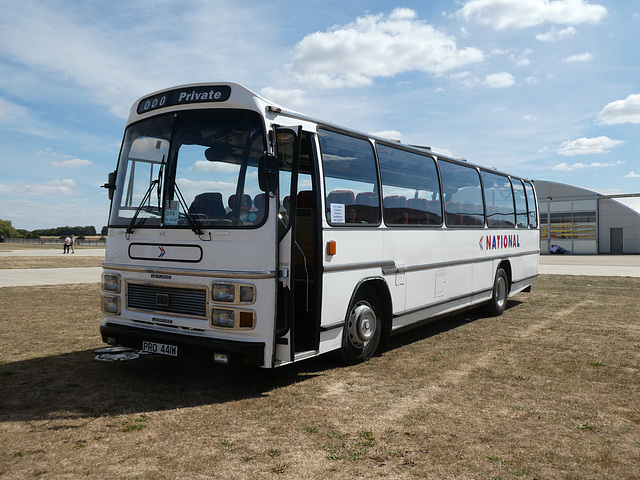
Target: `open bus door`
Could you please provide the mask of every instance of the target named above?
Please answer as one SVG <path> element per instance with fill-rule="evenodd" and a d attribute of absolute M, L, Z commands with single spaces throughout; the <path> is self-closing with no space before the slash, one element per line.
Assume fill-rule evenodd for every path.
<path fill-rule="evenodd" d="M 308 133 L 303 133 L 301 127 L 295 128 L 278 127 L 276 131 L 276 151 L 279 163 L 280 181 L 278 221 L 279 227 L 278 263 L 279 267 L 279 279 L 277 309 L 275 363 L 283 363 L 294 361 L 297 355 L 306 352 L 316 352 L 319 347 L 319 333 L 320 317 L 317 307 L 320 287 L 318 261 L 319 219 L 317 205 L 317 194 L 314 155 L 311 137 Z"/>

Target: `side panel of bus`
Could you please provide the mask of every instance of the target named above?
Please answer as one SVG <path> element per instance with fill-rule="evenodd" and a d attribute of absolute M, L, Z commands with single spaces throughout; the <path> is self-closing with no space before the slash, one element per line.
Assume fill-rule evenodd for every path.
<path fill-rule="evenodd" d="M 402 150 L 395 146 L 382 145 L 388 155 L 387 172 L 381 165 L 382 179 L 373 173 L 365 140 L 337 132 L 324 132 L 320 135 L 324 172 L 325 200 L 323 222 L 324 267 L 322 313 L 323 340 L 322 351 L 340 348 L 345 333 L 343 328 L 352 300 L 363 284 L 390 309 L 383 313 L 391 331 L 492 300 L 498 269 L 504 270 L 512 294 L 535 282 L 537 275 L 538 242 L 536 224 L 515 225 L 516 209 L 509 177 L 487 172 L 487 188 L 490 175 L 501 190 L 497 193 L 482 186 L 480 170 L 470 165 L 447 161 L 444 166 L 449 172 L 445 188 L 439 185 L 433 157 Z M 361 196 L 375 199 L 367 206 L 379 208 L 378 215 L 362 214 Z M 503 202 L 505 209 L 484 198 L 485 194 L 498 195 L 496 202 Z M 411 209 L 409 205 L 422 205 L 423 210 Z M 501 200 L 501 193 L 512 200 Z M 408 171 L 399 170 L 404 163 Z M 426 165 L 423 172 L 416 171 Z"/>

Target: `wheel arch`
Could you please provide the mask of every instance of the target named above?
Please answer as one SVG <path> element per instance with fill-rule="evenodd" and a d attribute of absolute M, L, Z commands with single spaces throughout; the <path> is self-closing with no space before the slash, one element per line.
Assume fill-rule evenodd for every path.
<path fill-rule="evenodd" d="M 391 331 L 392 316 L 393 308 L 391 296 L 387 282 L 382 277 L 369 277 L 363 279 L 357 284 L 352 293 L 349 304 L 351 304 L 360 290 L 365 289 L 371 289 L 379 298 L 383 316 L 382 321 L 382 328 L 383 338 L 389 335 Z"/>
<path fill-rule="evenodd" d="M 511 263 L 509 260 L 503 259 L 505 260 L 500 261 L 494 273 L 494 274 L 501 268 L 505 271 L 507 278 L 508 285 L 507 286 L 507 293 L 511 293 L 512 279 L 512 268 Z"/>

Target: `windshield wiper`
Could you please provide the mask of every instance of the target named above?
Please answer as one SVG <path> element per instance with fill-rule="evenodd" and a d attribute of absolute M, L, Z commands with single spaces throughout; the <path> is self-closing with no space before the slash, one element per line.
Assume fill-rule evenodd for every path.
<path fill-rule="evenodd" d="M 158 208 L 160 215 L 162 215 L 162 212 L 160 203 L 161 189 L 161 184 L 163 173 L 163 169 L 165 161 L 165 156 L 163 156 L 157 180 L 152 180 L 141 202 L 137 208 L 127 228 L 126 233 L 131 234 L 134 230 L 133 228 L 139 215 L 148 199 L 149 199 L 154 186 L 157 186 Z"/>
<path fill-rule="evenodd" d="M 136 222 L 138 216 L 144 207 L 146 202 L 149 198 L 154 186 L 158 184 L 158 180 L 153 180 L 150 185 L 142 200 L 128 225 L 126 232 L 127 234 L 131 234 L 134 230 L 133 228 Z"/>
<path fill-rule="evenodd" d="M 201 236 L 205 234 L 202 230 L 203 225 L 200 221 L 187 206 L 186 203 L 177 183 L 174 183 L 175 189 L 177 194 L 178 200 L 181 205 L 187 219 L 190 225 L 192 230 L 196 235 Z"/>
<path fill-rule="evenodd" d="M 162 218 L 164 215 L 164 211 L 162 207 L 161 200 L 163 173 L 165 163 L 165 155 L 163 155 L 161 163 L 159 170 L 157 182 L 157 198 L 158 208 Z"/>

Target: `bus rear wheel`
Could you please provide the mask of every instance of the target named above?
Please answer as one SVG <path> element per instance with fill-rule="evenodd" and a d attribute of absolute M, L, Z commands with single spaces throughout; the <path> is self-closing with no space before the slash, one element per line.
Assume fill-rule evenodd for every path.
<path fill-rule="evenodd" d="M 503 268 L 498 268 L 494 281 L 492 297 L 487 306 L 488 312 L 493 316 L 500 316 L 505 311 L 508 299 L 509 284 L 506 272 Z"/>
<path fill-rule="evenodd" d="M 343 360 L 349 364 L 359 363 L 370 358 L 375 352 L 380 342 L 382 327 L 381 307 L 375 293 L 369 288 L 362 288 L 357 293 L 350 305 L 347 315 L 340 352 Z"/>

